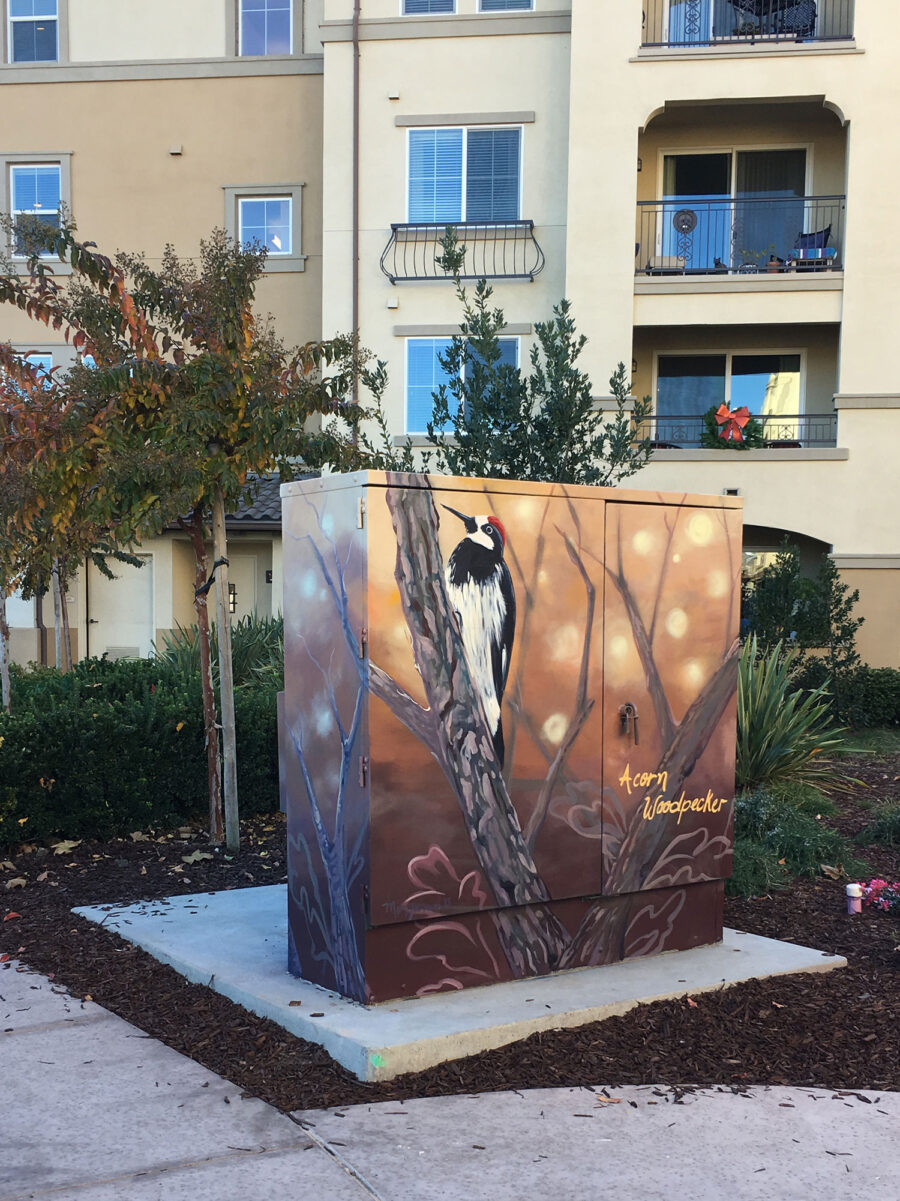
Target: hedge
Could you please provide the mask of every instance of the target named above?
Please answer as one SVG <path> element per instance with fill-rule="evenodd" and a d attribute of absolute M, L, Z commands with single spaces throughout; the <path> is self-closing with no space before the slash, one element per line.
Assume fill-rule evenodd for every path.
<path fill-rule="evenodd" d="M 105 838 L 152 826 L 176 824 L 207 812 L 208 801 L 199 676 L 185 676 L 170 666 L 153 660 L 115 661 L 92 659 L 80 662 L 66 675 L 49 668 L 14 672 L 12 713 L 0 713 L 0 846 L 54 838 Z M 248 685 L 235 690 L 239 794 L 242 814 L 270 811 L 279 805 L 275 689 Z"/>
<path fill-rule="evenodd" d="M 876 668 L 862 666 L 843 673 L 829 684 L 828 690 L 831 696 L 835 716 L 842 723 L 857 729 L 898 726 L 900 722 L 900 671 L 890 668 Z M 792 680 L 793 688 L 814 689 L 829 680 L 828 667 L 822 660 L 809 659 L 795 674 Z"/>

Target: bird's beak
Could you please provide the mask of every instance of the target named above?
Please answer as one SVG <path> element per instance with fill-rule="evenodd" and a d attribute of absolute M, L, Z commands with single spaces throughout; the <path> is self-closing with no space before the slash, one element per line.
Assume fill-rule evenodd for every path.
<path fill-rule="evenodd" d="M 441 506 L 453 514 L 465 524 L 467 532 L 472 533 L 476 532 L 477 528 L 477 524 L 474 518 L 466 515 L 446 505 Z"/>

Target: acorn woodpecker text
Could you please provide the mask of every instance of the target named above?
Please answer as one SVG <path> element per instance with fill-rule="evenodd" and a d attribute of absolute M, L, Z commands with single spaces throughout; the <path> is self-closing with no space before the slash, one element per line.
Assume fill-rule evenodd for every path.
<path fill-rule="evenodd" d="M 466 659 L 473 683 L 480 696 L 499 764 L 503 766 L 505 750 L 502 727 L 501 704 L 508 674 L 515 631 L 516 602 L 511 576 L 503 557 L 506 538 L 504 527 L 493 515 L 469 516 L 443 505 L 464 523 L 467 533 L 450 555 L 446 570 L 446 579 L 449 598 L 457 613 Z"/>

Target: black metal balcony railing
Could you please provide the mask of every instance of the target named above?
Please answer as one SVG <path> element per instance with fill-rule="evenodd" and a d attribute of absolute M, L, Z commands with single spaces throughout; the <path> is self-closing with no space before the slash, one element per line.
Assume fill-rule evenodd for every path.
<path fill-rule="evenodd" d="M 534 235 L 534 223 L 529 219 L 450 223 L 466 253 L 460 274 L 462 279 L 533 279 L 545 266 L 545 256 Z M 381 269 L 392 282 L 450 278 L 436 261 L 441 251 L 440 242 L 449 227 L 447 223 L 416 223 L 392 223 L 390 240 L 380 258 Z"/>
<path fill-rule="evenodd" d="M 776 449 L 836 447 L 837 413 L 812 414 L 753 415 L 754 422 L 761 423 L 764 447 Z M 699 448 L 705 428 L 705 414 L 693 414 L 684 416 L 672 417 L 659 416 L 650 418 L 642 428 L 643 436 L 648 437 L 657 449 Z"/>
<path fill-rule="evenodd" d="M 852 39 L 854 26 L 854 0 L 645 0 L 642 44 L 646 47 L 705 47 L 725 44 L 744 45 L 766 42 L 822 42 Z"/>
<path fill-rule="evenodd" d="M 756 274 L 762 272 L 825 270 L 841 268 L 845 196 L 811 197 L 726 199 L 680 198 L 637 203 L 636 271 L 651 274 L 714 273 Z"/>

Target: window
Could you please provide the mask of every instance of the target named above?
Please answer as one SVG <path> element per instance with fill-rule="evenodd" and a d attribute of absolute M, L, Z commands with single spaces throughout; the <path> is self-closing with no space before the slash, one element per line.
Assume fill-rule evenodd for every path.
<path fill-rule="evenodd" d="M 447 354 L 451 341 L 449 337 L 424 337 L 407 339 L 406 376 L 406 432 L 413 434 L 425 433 L 433 411 L 433 395 L 442 384 L 449 384 L 450 377 L 439 362 L 439 356 Z M 519 338 L 499 338 L 500 363 L 518 367 L 519 360 Z"/>
<path fill-rule="evenodd" d="M 238 199 L 239 239 L 242 245 L 247 246 L 257 243 L 265 246 L 270 256 L 277 255 L 290 255 L 292 251 L 292 201 L 290 197 L 255 197 Z"/>
<path fill-rule="evenodd" d="M 520 212 L 521 128 L 483 129 L 441 128 L 437 129 L 411 129 L 409 135 L 408 221 L 412 222 L 499 221 L 519 219 Z"/>
<path fill-rule="evenodd" d="M 13 251 L 17 255 L 25 255 L 28 250 L 28 242 L 24 226 L 34 220 L 55 228 L 59 226 L 62 191 L 62 171 L 59 164 L 23 164 L 9 166 L 10 212 L 17 229 Z"/>
<path fill-rule="evenodd" d="M 455 13 L 455 0 L 403 0 L 403 13 L 407 15 L 451 13 Z"/>
<path fill-rule="evenodd" d="M 533 0 L 480 0 L 480 11 L 485 12 L 493 12 L 519 10 L 533 10 Z"/>
<path fill-rule="evenodd" d="M 9 21 L 8 26 L 8 60 L 13 63 L 54 62 L 58 60 L 58 0 L 8 0 Z"/>
<path fill-rule="evenodd" d="M 306 255 L 302 254 L 301 225 L 301 212 L 302 184 L 278 184 L 241 187 L 225 187 L 225 226 L 227 233 L 242 245 L 249 246 L 255 243 L 265 246 L 268 252 L 265 267 L 266 272 L 304 271 Z"/>
<path fill-rule="evenodd" d="M 245 56 L 287 55 L 292 53 L 292 0 L 240 0 L 239 54 Z"/>
<path fill-rule="evenodd" d="M 725 402 L 732 409 L 746 406 L 753 416 L 794 417 L 802 412 L 801 372 L 802 358 L 801 353 L 723 353 L 717 354 L 661 355 L 658 359 L 656 415 L 658 439 L 699 446 L 703 414 Z"/>

